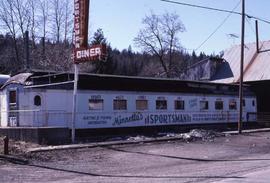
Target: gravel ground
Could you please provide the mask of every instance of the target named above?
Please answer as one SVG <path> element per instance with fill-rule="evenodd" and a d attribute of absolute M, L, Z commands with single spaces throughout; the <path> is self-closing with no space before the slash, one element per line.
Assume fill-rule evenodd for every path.
<path fill-rule="evenodd" d="M 229 136 L 220 136 L 216 135 L 209 138 L 198 137 L 187 140 L 131 145 L 113 146 L 84 149 L 44 152 L 28 154 L 27 156 L 30 160 L 30 165 L 19 165 L 0 162 L 0 182 L 118 182 L 155 182 L 159 183 L 164 182 L 213 182 L 230 178 L 234 178 L 244 180 L 244 174 L 263 169 L 270 168 L 270 132 L 257 133 Z"/>
<path fill-rule="evenodd" d="M 13 155 L 22 156 L 26 153 L 29 148 L 36 148 L 41 147 L 43 146 L 34 143 L 21 141 L 17 141 L 10 139 L 9 140 L 9 153 Z M 0 136 L 0 154 L 3 154 L 4 150 L 4 139 L 3 141 L 4 137 L 2 136 Z"/>

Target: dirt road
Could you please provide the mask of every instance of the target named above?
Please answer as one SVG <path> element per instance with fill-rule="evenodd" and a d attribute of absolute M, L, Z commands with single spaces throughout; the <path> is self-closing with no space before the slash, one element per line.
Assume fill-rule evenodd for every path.
<path fill-rule="evenodd" d="M 242 181 L 246 179 L 245 175 L 260 170 L 270 169 L 270 132 L 262 132 L 248 134 L 219 137 L 211 140 L 203 141 L 188 142 L 179 141 L 144 144 L 115 146 L 59 151 L 39 153 L 31 154 L 30 165 L 20 165 L 3 162 L 0 163 L 0 182 L 96 182 L 124 182 L 144 182 L 153 182 L 157 183 L 170 182 L 210 182 L 223 181 L 227 179 L 232 179 Z"/>

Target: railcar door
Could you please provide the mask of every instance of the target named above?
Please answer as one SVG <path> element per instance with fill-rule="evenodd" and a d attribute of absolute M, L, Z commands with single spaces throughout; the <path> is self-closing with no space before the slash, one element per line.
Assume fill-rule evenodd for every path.
<path fill-rule="evenodd" d="M 35 95 L 33 99 L 34 103 L 33 104 L 34 107 L 32 108 L 34 109 L 33 114 L 34 114 L 33 117 L 33 125 L 36 126 L 48 126 L 48 120 L 46 119 L 49 119 L 45 116 L 48 116 L 42 112 L 44 110 L 42 110 L 44 106 L 43 99 L 41 98 L 43 98 L 41 93 L 39 93 Z"/>
<path fill-rule="evenodd" d="M 14 127 L 19 126 L 19 122 L 18 113 L 19 109 L 18 100 L 18 94 L 17 89 L 12 89 L 8 91 L 8 126 L 10 126 Z"/>

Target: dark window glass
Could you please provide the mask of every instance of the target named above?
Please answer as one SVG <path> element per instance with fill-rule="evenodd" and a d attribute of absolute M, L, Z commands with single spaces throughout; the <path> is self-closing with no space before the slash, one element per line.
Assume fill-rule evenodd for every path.
<path fill-rule="evenodd" d="M 41 97 L 38 95 L 34 97 L 34 105 L 37 106 L 41 106 Z"/>
<path fill-rule="evenodd" d="M 216 101 L 215 104 L 215 109 L 218 110 L 223 110 L 223 101 Z"/>
<path fill-rule="evenodd" d="M 113 109 L 116 110 L 126 110 L 127 108 L 127 100 L 114 100 L 113 103 Z"/>
<path fill-rule="evenodd" d="M 14 91 L 10 91 L 9 94 L 9 103 L 11 103 L 16 104 L 17 102 L 17 98 L 16 93 L 18 92 Z"/>
<path fill-rule="evenodd" d="M 185 104 L 184 100 L 176 100 L 175 103 L 175 109 L 178 110 L 184 110 L 185 108 Z"/>
<path fill-rule="evenodd" d="M 234 100 L 230 100 L 229 103 L 229 109 L 232 110 L 237 110 L 237 102 Z"/>
<path fill-rule="evenodd" d="M 166 110 L 167 108 L 167 101 L 165 100 L 156 100 L 156 109 L 159 110 Z"/>
<path fill-rule="evenodd" d="M 252 101 L 252 105 L 254 108 L 255 104 L 255 100 Z"/>
<path fill-rule="evenodd" d="M 208 101 L 200 101 L 200 110 L 208 110 L 209 106 L 208 105 Z"/>

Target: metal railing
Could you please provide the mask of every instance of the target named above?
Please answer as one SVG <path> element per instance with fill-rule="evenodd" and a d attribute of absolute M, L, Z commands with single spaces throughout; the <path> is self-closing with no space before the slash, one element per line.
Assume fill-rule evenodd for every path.
<path fill-rule="evenodd" d="M 247 119 L 248 121 L 252 121 L 252 119 L 256 119 L 255 121 L 259 124 L 263 124 L 270 125 L 270 112 L 257 112 L 259 113 L 254 112 L 250 112 L 248 113 L 247 114 Z"/>

